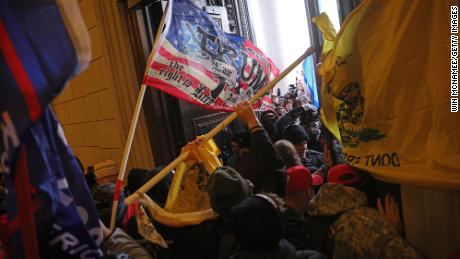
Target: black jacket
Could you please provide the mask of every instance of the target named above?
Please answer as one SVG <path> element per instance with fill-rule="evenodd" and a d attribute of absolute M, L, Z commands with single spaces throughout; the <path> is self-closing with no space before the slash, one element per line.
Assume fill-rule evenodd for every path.
<path fill-rule="evenodd" d="M 280 218 L 283 228 L 283 238 L 290 242 L 294 246 L 296 250 L 314 249 L 313 242 L 311 234 L 307 230 L 305 224 L 305 217 L 301 214 L 300 214 L 295 210 L 288 207 L 285 211 L 280 214 Z"/>
<path fill-rule="evenodd" d="M 281 239 L 279 243 L 277 248 L 273 251 L 262 254 L 256 254 L 245 251 L 240 252 L 231 256 L 230 259 L 325 259 L 326 257 L 318 252 L 309 250 L 301 250 L 297 251 L 287 240 Z"/>
<path fill-rule="evenodd" d="M 322 155 L 324 155 L 320 152 L 308 149 L 307 152 L 306 156 L 302 158 L 301 159 L 302 164 L 309 169 L 311 173 L 313 173 L 320 169 L 323 164 Z"/>
<path fill-rule="evenodd" d="M 285 167 L 282 158 L 277 155 L 272 143 L 265 130 L 259 130 L 251 133 L 251 151 L 254 157 L 256 174 L 255 173 L 254 191 L 255 193 L 268 192 L 274 193 L 281 197 L 284 197 L 285 189 Z"/>

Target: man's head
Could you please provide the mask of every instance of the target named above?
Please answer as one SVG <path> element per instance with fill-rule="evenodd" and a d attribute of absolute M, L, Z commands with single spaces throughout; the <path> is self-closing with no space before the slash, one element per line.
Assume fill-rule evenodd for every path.
<path fill-rule="evenodd" d="M 274 124 L 278 119 L 279 118 L 277 113 L 273 109 L 269 109 L 262 112 L 261 116 L 261 120 L 262 122 L 266 121 L 267 122 L 272 123 Z"/>
<path fill-rule="evenodd" d="M 294 146 L 290 141 L 286 140 L 283 139 L 276 142 L 274 145 L 275 150 L 277 153 L 283 160 L 287 168 L 292 167 L 297 165 L 301 165 L 301 160 Z"/>
<path fill-rule="evenodd" d="M 216 169 L 214 173 L 210 176 L 207 188 L 208 194 L 209 194 L 211 207 L 222 217 L 227 218 L 230 210 L 233 206 L 252 194 L 252 187 L 250 182 L 241 177 L 242 176 L 231 167 L 224 166 Z"/>
<path fill-rule="evenodd" d="M 302 213 L 306 210 L 308 203 L 313 195 L 312 187 L 315 185 L 318 185 L 322 183 L 322 179 L 318 176 L 312 176 L 308 168 L 300 165 L 288 168 L 286 174 L 286 202 L 288 206 L 296 210 L 300 213 Z"/>
<path fill-rule="evenodd" d="M 309 137 L 305 130 L 302 126 L 298 125 L 289 125 L 284 129 L 283 134 L 285 139 L 291 142 L 294 146 L 298 154 L 301 158 L 305 157 L 307 151 L 308 145 Z"/>
<path fill-rule="evenodd" d="M 264 253 L 268 253 L 276 248 L 282 236 L 282 227 L 277 210 L 277 205 L 271 197 L 263 194 L 258 194 L 245 199 L 232 208 L 230 214 L 230 224 L 237 240 L 242 249 L 251 253 L 259 254 Z"/>

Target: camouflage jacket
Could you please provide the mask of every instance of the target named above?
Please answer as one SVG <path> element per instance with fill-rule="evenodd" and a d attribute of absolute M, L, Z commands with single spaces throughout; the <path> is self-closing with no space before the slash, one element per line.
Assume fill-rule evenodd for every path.
<path fill-rule="evenodd" d="M 337 184 L 325 184 L 320 189 L 318 193 L 311 201 L 308 208 L 308 212 L 310 216 L 319 217 L 336 215 L 340 213 L 342 214 L 331 227 L 329 233 L 333 243 L 332 248 L 332 258 L 420 258 L 416 251 L 410 246 L 408 242 L 401 237 L 396 230 L 377 210 L 367 207 L 368 202 L 365 194 L 357 189 Z"/>

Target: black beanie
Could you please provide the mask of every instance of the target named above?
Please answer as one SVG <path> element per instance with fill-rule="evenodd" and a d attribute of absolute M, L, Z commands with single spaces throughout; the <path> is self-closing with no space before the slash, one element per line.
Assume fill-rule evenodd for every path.
<path fill-rule="evenodd" d="M 247 198 L 232 208 L 230 212 L 230 224 L 240 246 L 248 252 L 255 253 L 266 253 L 274 250 L 277 246 L 281 238 L 282 230 L 281 222 L 274 206 L 267 200 L 258 196 L 252 196 Z"/>
<path fill-rule="evenodd" d="M 229 212 L 232 206 L 233 206 L 249 196 L 251 191 L 249 185 L 246 180 L 241 177 L 241 175 L 232 168 L 227 166 L 223 166 L 216 169 L 214 173 L 210 176 L 207 188 L 208 194 L 209 194 L 211 207 L 221 216 L 225 218 L 228 217 Z"/>
<path fill-rule="evenodd" d="M 285 128 L 284 127 L 283 134 L 284 138 L 294 144 L 299 143 L 303 141 L 309 141 L 309 137 L 305 130 L 302 126 L 298 125 L 290 125 Z"/>

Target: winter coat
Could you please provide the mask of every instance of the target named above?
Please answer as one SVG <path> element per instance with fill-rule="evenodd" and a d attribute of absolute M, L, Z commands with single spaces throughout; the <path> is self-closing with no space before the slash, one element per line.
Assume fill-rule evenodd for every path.
<path fill-rule="evenodd" d="M 251 151 L 255 162 L 254 166 L 255 170 L 254 193 L 269 192 L 274 193 L 283 198 L 285 194 L 285 167 L 282 158 L 277 155 L 272 143 L 265 130 L 259 130 L 251 133 Z"/>

